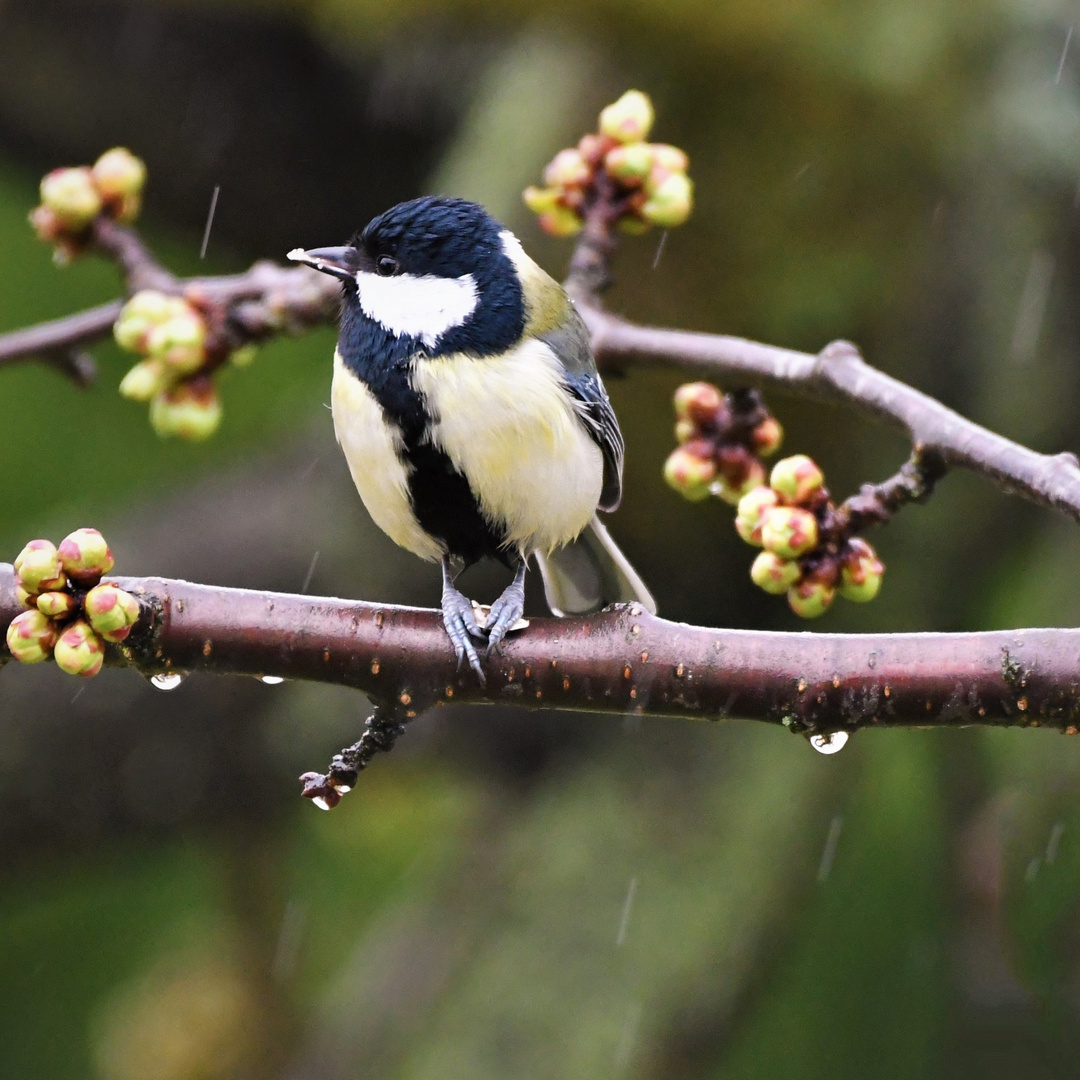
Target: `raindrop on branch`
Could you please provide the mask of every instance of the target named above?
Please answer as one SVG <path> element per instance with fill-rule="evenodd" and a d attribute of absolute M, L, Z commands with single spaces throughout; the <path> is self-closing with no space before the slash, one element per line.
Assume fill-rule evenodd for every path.
<path fill-rule="evenodd" d="M 825 755 L 832 755 L 840 752 L 847 743 L 849 738 L 848 732 L 843 731 L 837 731 L 832 733 L 816 734 L 809 737 L 810 745 L 818 752 Z"/>
<path fill-rule="evenodd" d="M 157 689 L 163 691 L 170 691 L 175 689 L 180 686 L 183 680 L 183 676 L 177 673 L 160 673 L 151 677 L 150 682 Z"/>
<path fill-rule="evenodd" d="M 267 685 L 278 685 L 284 682 L 284 677 L 265 675 L 260 678 L 261 682 Z"/>

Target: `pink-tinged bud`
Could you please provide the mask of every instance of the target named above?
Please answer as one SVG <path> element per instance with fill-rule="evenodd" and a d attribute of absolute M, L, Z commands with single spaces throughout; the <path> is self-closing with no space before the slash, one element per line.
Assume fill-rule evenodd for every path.
<path fill-rule="evenodd" d="M 783 459 L 776 463 L 770 476 L 770 484 L 778 493 L 785 502 L 792 504 L 804 504 L 822 488 L 824 481 L 823 473 L 813 460 L 807 456 L 799 454 Z"/>
<path fill-rule="evenodd" d="M 846 599 L 856 602 L 869 602 L 875 598 L 880 589 L 885 568 L 883 564 L 878 558 L 874 549 L 865 541 L 857 537 L 849 540 L 841 557 L 839 593 Z"/>
<path fill-rule="evenodd" d="M 14 560 L 14 569 L 26 591 L 33 595 L 46 591 L 63 589 L 66 583 L 61 557 L 56 547 L 48 540 L 39 539 L 29 542 Z"/>
<path fill-rule="evenodd" d="M 153 358 L 162 360 L 175 375 L 191 375 L 205 363 L 206 324 L 198 313 L 191 308 L 180 314 L 174 314 L 164 322 L 150 329 L 146 338 L 146 348 Z"/>
<path fill-rule="evenodd" d="M 831 606 L 837 590 L 826 582 L 808 577 L 789 589 L 787 594 L 789 605 L 794 613 L 803 618 L 815 618 L 821 616 Z"/>
<path fill-rule="evenodd" d="M 664 468 L 664 478 L 671 487 L 690 501 L 700 501 L 710 496 L 710 488 L 716 476 L 716 464 L 712 457 L 705 454 L 705 448 L 710 448 L 708 442 L 701 447 L 702 439 L 677 448 L 667 458 Z"/>
<path fill-rule="evenodd" d="M 578 141 L 577 148 L 590 168 L 594 169 L 599 167 L 609 151 L 619 144 L 617 140 L 600 133 L 590 133 L 585 135 Z"/>
<path fill-rule="evenodd" d="M 82 677 L 92 677 L 100 671 L 104 660 L 104 642 L 85 620 L 79 619 L 74 622 L 63 631 L 55 645 L 53 654 L 56 664 L 66 673 Z"/>
<path fill-rule="evenodd" d="M 592 177 L 592 171 L 581 152 L 576 147 L 560 150 L 545 168 L 543 174 L 544 183 L 550 186 L 560 188 L 581 186 L 589 182 Z"/>
<path fill-rule="evenodd" d="M 222 406 L 210 378 L 201 378 L 196 381 L 180 383 L 157 394 L 151 404 L 150 419 L 155 431 L 162 437 L 174 436 L 191 441 L 200 441 L 210 437 L 218 429 L 222 416 Z"/>
<path fill-rule="evenodd" d="M 535 186 L 529 186 L 523 193 L 523 201 L 528 208 L 535 213 L 540 214 L 552 211 L 559 205 L 561 193 L 558 188 L 552 187 L 542 188 Z"/>
<path fill-rule="evenodd" d="M 146 171 L 144 163 L 124 147 L 116 147 L 102 154 L 92 168 L 92 177 L 99 192 L 107 200 L 121 200 L 129 196 L 139 196 L 145 183 Z"/>
<path fill-rule="evenodd" d="M 674 397 L 674 406 L 675 414 L 678 419 L 689 419 L 699 426 L 703 426 L 716 423 L 724 407 L 723 395 L 720 389 L 710 383 L 702 382 L 682 384 L 676 391 Z"/>
<path fill-rule="evenodd" d="M 761 539 L 764 548 L 785 559 L 795 559 L 817 546 L 819 537 L 818 524 L 814 516 L 808 511 L 797 508 L 779 506 L 769 511 L 762 524 Z"/>
<path fill-rule="evenodd" d="M 753 582 L 764 591 L 774 595 L 782 595 L 798 582 L 801 575 L 801 568 L 796 561 L 783 559 L 771 552 L 761 551 L 755 559 L 751 567 L 750 575 Z"/>
<path fill-rule="evenodd" d="M 676 441 L 681 445 L 691 441 L 699 436 L 700 432 L 696 424 L 692 421 L 686 418 L 682 418 L 677 421 L 674 429 Z"/>
<path fill-rule="evenodd" d="M 114 565 L 112 554 L 103 536 L 98 530 L 91 528 L 80 528 L 68 535 L 59 545 L 59 556 L 64 569 L 72 579 L 84 585 L 96 584 L 102 575 L 110 571 Z"/>
<path fill-rule="evenodd" d="M 778 505 L 778 496 L 770 487 L 762 485 L 748 492 L 740 499 L 735 520 L 735 527 L 738 534 L 746 543 L 756 546 L 762 546 L 761 530 L 765 518 L 772 509 Z"/>
<path fill-rule="evenodd" d="M 639 236 L 649 231 L 652 226 L 647 222 L 632 214 L 624 214 L 617 219 L 616 225 L 620 232 L 632 236 Z"/>
<path fill-rule="evenodd" d="M 42 204 L 54 213 L 66 229 L 79 231 L 86 227 L 102 210 L 102 199 L 94 183 L 90 169 L 86 167 L 56 169 L 46 175 L 41 182 L 40 193 Z"/>
<path fill-rule="evenodd" d="M 107 641 L 118 642 L 124 640 L 139 617 L 140 607 L 134 596 L 112 583 L 105 583 L 95 587 L 87 593 L 84 602 L 84 609 L 93 628 Z"/>
<path fill-rule="evenodd" d="M 623 94 L 617 101 L 603 109 L 599 118 L 600 132 L 622 143 L 642 142 L 647 136 L 653 124 L 654 112 L 652 104 L 648 96 L 638 90 L 630 90 Z"/>
<path fill-rule="evenodd" d="M 640 213 L 644 219 L 662 228 L 672 228 L 683 224 L 689 217 L 693 207 L 693 183 L 684 173 L 671 173 L 652 190 L 649 198 L 642 207 Z"/>
<path fill-rule="evenodd" d="M 107 206 L 110 213 L 119 223 L 130 223 L 137 218 L 141 209 L 142 199 L 141 194 L 133 194 L 124 196 L 114 201 L 109 201 Z"/>
<path fill-rule="evenodd" d="M 163 361 L 156 359 L 147 359 L 133 366 L 125 375 L 119 386 L 120 394 L 132 401 L 148 401 L 156 394 L 165 388 L 173 380 Z"/>
<path fill-rule="evenodd" d="M 58 620 L 63 620 L 75 612 L 77 606 L 77 602 L 74 596 L 67 592 L 52 591 L 42 593 L 36 597 L 36 606 L 39 612 L 51 619 Z"/>
<path fill-rule="evenodd" d="M 604 160 L 604 166 L 607 173 L 625 187 L 639 187 L 648 176 L 653 166 L 652 146 L 644 143 L 632 143 L 627 145 L 619 145 L 609 151 Z"/>
<path fill-rule="evenodd" d="M 47 243 L 53 243 L 58 241 L 64 231 L 64 224 L 54 211 L 43 205 L 39 205 L 32 210 L 28 216 L 29 221 L 39 239 Z"/>
<path fill-rule="evenodd" d="M 686 172 L 689 166 L 689 160 L 685 152 L 679 148 L 666 144 L 650 144 L 649 149 L 652 160 L 657 169 L 661 169 L 669 173 Z"/>
<path fill-rule="evenodd" d="M 719 473 L 712 492 L 729 504 L 734 506 L 739 504 L 742 498 L 748 493 L 765 484 L 766 472 L 764 466 L 743 447 L 721 447 L 718 466 Z M 734 467 L 725 460 L 732 450 L 742 450 L 744 455 Z"/>
<path fill-rule="evenodd" d="M 757 425 L 751 433 L 751 441 L 755 452 L 764 457 L 770 456 L 778 450 L 782 442 L 783 436 L 783 430 L 778 420 L 770 416 Z"/>
<path fill-rule="evenodd" d="M 21 663 L 29 664 L 41 662 L 48 659 L 52 653 L 57 640 L 55 627 L 44 614 L 36 610 L 21 612 L 9 625 L 6 635 L 7 646 L 13 657 Z"/>
<path fill-rule="evenodd" d="M 544 230 L 550 235 L 558 237 L 566 237 L 574 235 L 582 228 L 583 220 L 580 214 L 569 208 L 561 205 L 557 205 L 540 216 L 539 223 Z"/>

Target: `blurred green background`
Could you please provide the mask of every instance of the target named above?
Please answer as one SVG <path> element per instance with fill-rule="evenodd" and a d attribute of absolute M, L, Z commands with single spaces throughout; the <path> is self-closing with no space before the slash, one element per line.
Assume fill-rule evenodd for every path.
<path fill-rule="evenodd" d="M 55 672 L 7 666 L 0 675 L 0 1077 L 105 1080 L 559 1078 L 1045 1078 L 1080 1076 L 1080 750 L 1041 731 L 872 732 L 829 759 L 784 732 L 761 726 L 451 709 L 421 719 L 329 817 L 299 799 L 295 777 L 356 737 L 366 704 L 354 694 L 324 687 L 193 676 L 165 695 L 129 672 L 108 671 L 84 686 Z M 858 342 L 871 362 L 1038 450 L 1078 449 L 1080 74 L 1075 5 L 1059 2 L 665 0 L 489 3 L 478 0 L 0 0 L 0 331 L 69 312 L 116 294 L 113 268 L 88 261 L 58 272 L 25 223 L 42 172 L 124 143 L 149 162 L 145 233 L 173 269 L 231 271 L 294 247 L 338 243 L 377 210 L 426 190 L 482 198 L 556 275 L 569 249 L 541 235 L 518 198 L 553 153 L 592 126 L 599 108 L 632 85 L 654 96 L 658 138 L 688 149 L 698 209 L 654 263 L 656 234 L 625 245 L 609 304 L 640 319 L 738 334 L 811 351 L 840 336 Z M 394 547 L 367 522 L 333 441 L 327 402 L 331 329 L 269 345 L 252 368 L 226 376 L 223 432 L 199 448 L 157 441 L 142 409 L 114 391 L 127 363 L 112 346 L 98 347 L 99 383 L 82 393 L 39 364 L 0 371 L 0 556 L 10 559 L 26 539 L 93 523 L 108 535 L 121 570 L 253 586 L 434 604 L 439 576 Z M 840 603 L 814 627 L 849 631 L 989 628 L 1078 622 L 1076 527 L 959 474 L 873 539 L 889 567 L 881 599 L 865 608 Z M 632 371 L 608 383 L 628 441 L 627 496 L 611 527 L 671 617 L 712 625 L 803 629 L 783 604 L 754 590 L 725 506 L 684 504 L 662 484 L 676 372 Z M 838 495 L 892 472 L 908 451 L 898 434 L 841 411 L 777 396 L 789 448 L 814 454 Z M 213 187 L 222 189 L 205 263 L 197 256 Z M 503 578 L 478 567 L 468 589 L 493 595 Z"/>

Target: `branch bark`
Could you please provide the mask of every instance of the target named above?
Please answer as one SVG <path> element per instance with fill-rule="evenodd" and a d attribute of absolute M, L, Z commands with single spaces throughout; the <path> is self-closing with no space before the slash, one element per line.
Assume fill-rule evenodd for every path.
<path fill-rule="evenodd" d="M 345 600 L 214 587 L 163 578 L 109 578 L 140 598 L 144 615 L 123 647 L 109 646 L 109 664 L 132 667 L 143 673 L 200 671 L 311 680 L 354 687 L 408 719 L 434 704 L 501 703 L 533 708 L 710 719 L 751 719 L 780 724 L 807 734 L 876 727 L 1047 726 L 1076 735 L 1080 721 L 1080 629 L 1031 629 L 985 633 L 853 635 L 740 631 L 694 627 L 657 618 L 630 604 L 583 618 L 533 620 L 527 630 L 513 634 L 486 663 L 487 686 L 482 688 L 469 670 L 458 671 L 438 612 Z M 19 612 L 11 566 L 0 563 L 0 629 Z"/>

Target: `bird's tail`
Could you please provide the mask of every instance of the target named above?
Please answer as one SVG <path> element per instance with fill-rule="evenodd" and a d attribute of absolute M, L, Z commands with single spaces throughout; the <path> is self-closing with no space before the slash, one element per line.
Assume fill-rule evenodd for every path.
<path fill-rule="evenodd" d="M 656 603 L 644 583 L 614 542 L 603 524 L 594 516 L 591 522 L 573 542 L 547 555 L 538 552 L 536 557 L 544 584 L 547 603 L 553 614 L 560 617 L 592 612 L 612 603 L 639 602 L 651 613 L 656 614 Z"/>

